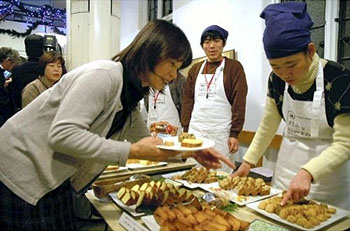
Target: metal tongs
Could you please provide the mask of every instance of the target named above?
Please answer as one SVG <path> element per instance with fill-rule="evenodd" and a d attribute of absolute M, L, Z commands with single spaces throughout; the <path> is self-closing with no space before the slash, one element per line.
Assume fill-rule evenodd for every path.
<path fill-rule="evenodd" d="M 309 204 L 310 202 L 310 201 L 304 198 L 301 199 L 297 201 L 294 201 L 294 204 L 301 205 Z"/>
<path fill-rule="evenodd" d="M 143 176 L 139 174 L 137 174 L 130 176 L 130 178 L 126 181 L 130 182 L 128 181 L 134 181 L 144 179 L 144 177 Z"/>

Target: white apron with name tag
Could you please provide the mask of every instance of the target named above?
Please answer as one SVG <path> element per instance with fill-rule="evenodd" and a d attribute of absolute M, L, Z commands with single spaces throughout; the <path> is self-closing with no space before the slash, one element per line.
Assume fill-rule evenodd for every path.
<path fill-rule="evenodd" d="M 204 137 L 215 141 L 215 145 L 214 148 L 222 154 L 232 160 L 233 160 L 233 156 L 229 152 L 228 142 L 232 120 L 231 106 L 226 96 L 223 81 L 223 73 L 225 62 L 224 58 L 222 62 L 216 71 L 212 82 L 207 92 L 207 82 L 210 81 L 212 74 L 207 74 L 207 81 L 205 78 L 205 74 L 202 74 L 203 69 L 207 63 L 205 61 L 202 65 L 196 80 L 195 89 L 195 101 L 189 126 L 189 133 L 193 133 L 197 137 Z M 228 173 L 232 173 L 232 169 L 223 163 L 222 164 L 222 169 L 217 169 Z M 206 97 L 208 93 L 208 98 Z"/>
<path fill-rule="evenodd" d="M 316 80 L 316 90 L 314 94 L 313 101 L 298 101 L 291 98 L 287 90 L 289 85 L 287 83 L 284 93 L 282 110 L 286 123 L 283 140 L 280 149 L 277 161 L 273 182 L 273 187 L 284 190 L 288 189 L 288 187 L 292 179 L 303 166 L 313 158 L 318 156 L 324 150 L 332 144 L 333 128 L 328 126 L 325 109 L 324 86 L 323 69 L 320 63 Z M 350 210 L 350 168 L 349 161 L 340 166 L 330 174 L 319 179 L 316 183 L 312 183 L 310 192 L 308 198 L 320 201 L 349 210 Z"/>
<path fill-rule="evenodd" d="M 158 93 L 158 91 L 150 91 L 149 96 L 149 104 L 147 120 L 147 125 L 149 129 L 150 126 L 153 122 L 164 121 L 168 122 L 173 125 L 178 127 L 178 134 L 181 130 L 181 126 L 178 111 L 172 99 L 170 92 L 169 85 L 164 86 L 164 94 L 160 93 L 159 94 L 155 103 L 155 99 Z"/>

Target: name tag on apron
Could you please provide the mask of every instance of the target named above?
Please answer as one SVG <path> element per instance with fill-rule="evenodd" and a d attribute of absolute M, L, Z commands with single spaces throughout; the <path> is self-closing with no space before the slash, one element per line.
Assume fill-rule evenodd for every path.
<path fill-rule="evenodd" d="M 310 118 L 306 118 L 298 116 L 297 116 L 292 112 L 294 111 L 288 111 L 288 115 L 286 120 L 287 132 L 292 135 L 300 137 L 309 138 L 311 135 L 311 130 L 310 126 L 311 120 Z"/>
<path fill-rule="evenodd" d="M 163 94 L 159 94 L 158 98 L 157 99 L 157 103 L 156 101 L 157 105 L 160 104 L 165 105 L 166 101 L 165 103 L 165 95 Z"/>
<path fill-rule="evenodd" d="M 150 119 L 155 119 L 156 120 L 158 116 L 157 113 L 156 109 L 150 109 L 149 114 Z"/>
<path fill-rule="evenodd" d="M 207 92 L 207 85 L 204 83 L 200 83 L 199 86 L 199 91 L 197 95 L 198 98 L 200 98 L 200 104 L 201 108 L 211 108 L 213 107 L 215 103 L 216 87 L 216 83 L 212 83 L 210 87 Z"/>

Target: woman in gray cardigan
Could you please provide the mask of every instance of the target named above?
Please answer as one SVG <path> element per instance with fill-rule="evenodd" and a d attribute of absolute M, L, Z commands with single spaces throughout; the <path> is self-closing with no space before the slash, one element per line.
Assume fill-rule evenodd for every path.
<path fill-rule="evenodd" d="M 190 45 L 184 33 L 176 26 L 165 21 L 158 20 L 149 23 L 142 29 L 130 45 L 113 58 L 113 61 L 96 61 L 79 67 L 64 75 L 58 83 L 41 94 L 26 107 L 6 122 L 0 130 L 0 226 L 4 229 L 56 229 L 69 230 L 75 229 L 72 204 L 72 190 L 83 192 L 104 169 L 109 164 L 125 165 L 128 158 L 156 160 L 167 160 L 178 155 L 178 152 L 161 150 L 155 146 L 163 141 L 156 137 L 151 137 L 136 105 L 151 88 L 158 90 L 177 76 L 178 70 L 189 65 L 192 58 Z M 223 159 L 219 153 L 212 149 L 206 149 L 192 154 L 197 161 L 210 168 L 220 168 L 220 160 L 229 163 L 228 159 Z"/>

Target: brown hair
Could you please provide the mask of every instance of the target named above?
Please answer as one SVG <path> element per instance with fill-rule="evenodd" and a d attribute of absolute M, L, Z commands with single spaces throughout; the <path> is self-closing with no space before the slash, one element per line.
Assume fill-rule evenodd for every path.
<path fill-rule="evenodd" d="M 128 75 L 135 75 L 142 79 L 144 73 L 154 70 L 155 66 L 161 61 L 170 58 L 183 62 L 183 63 L 180 69 L 187 67 L 192 61 L 192 52 L 190 44 L 186 36 L 182 30 L 173 24 L 163 20 L 155 20 L 149 22 L 137 35 L 128 47 L 123 50 L 112 58 L 115 61 L 120 61 Z"/>
<path fill-rule="evenodd" d="M 40 76 L 44 76 L 46 66 L 50 63 L 54 63 L 54 62 L 58 61 L 61 63 L 62 67 L 62 75 L 63 75 L 67 72 L 65 66 L 65 61 L 62 56 L 54 51 L 50 51 L 48 52 L 44 52 L 42 56 L 40 58 L 38 64 L 38 73 Z"/>
<path fill-rule="evenodd" d="M 0 50 L 0 63 L 4 61 L 7 57 L 8 58 L 14 63 L 20 63 L 21 58 L 17 50 L 7 47 L 1 47 Z"/>

